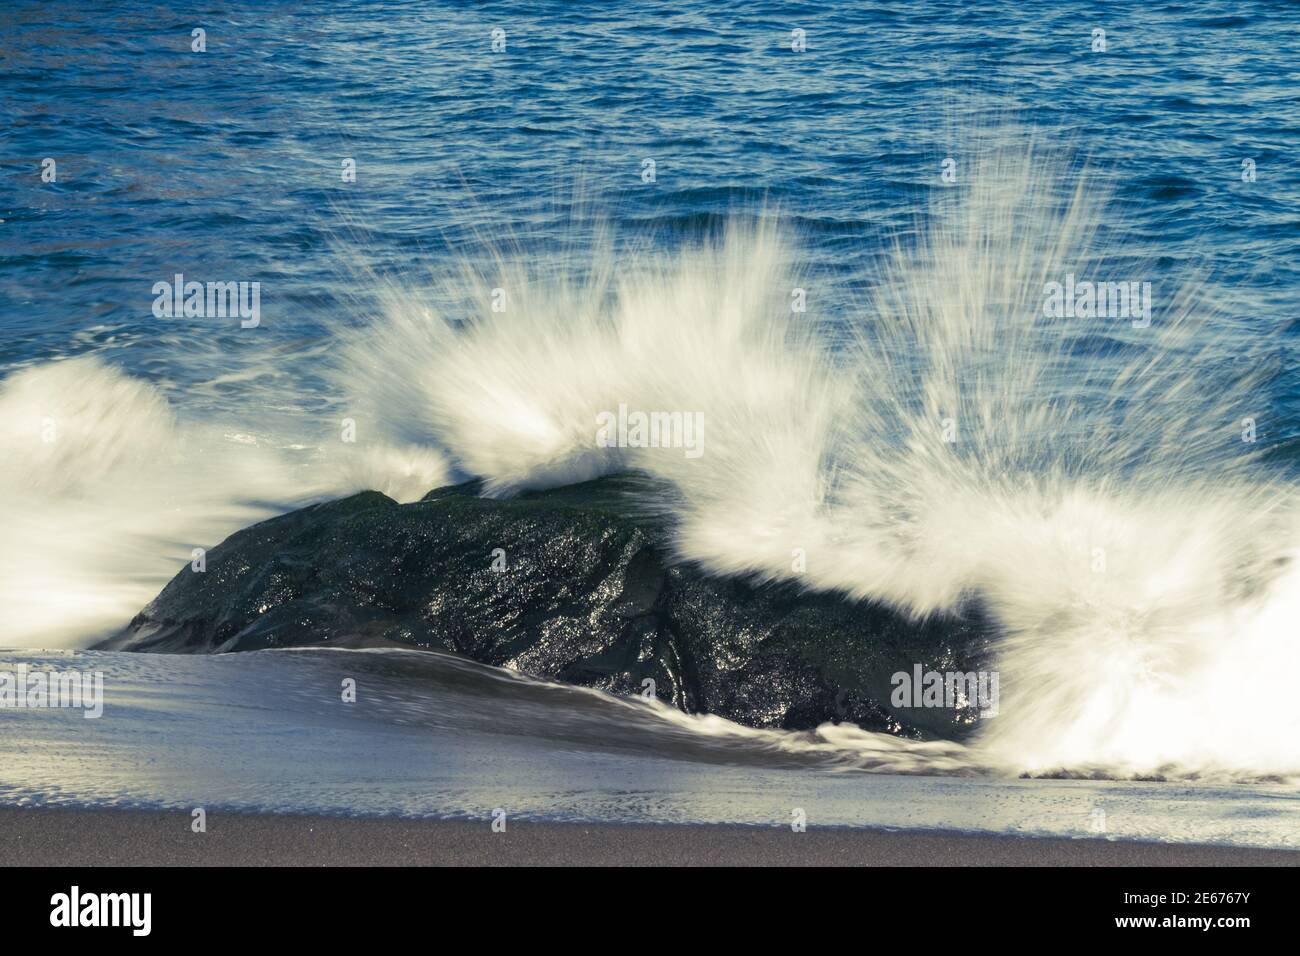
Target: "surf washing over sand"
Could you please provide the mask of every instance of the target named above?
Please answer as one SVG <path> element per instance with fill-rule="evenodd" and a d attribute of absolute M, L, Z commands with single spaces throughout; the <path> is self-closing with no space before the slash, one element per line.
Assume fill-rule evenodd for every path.
<path fill-rule="evenodd" d="M 15 372 L 0 389 L 4 460 L 0 489 L 10 533 L 0 564 L 0 599 L 18 610 L 5 643 L 83 643 L 126 620 L 198 546 L 209 546 L 258 516 L 308 500 L 373 487 L 405 501 L 458 477 L 479 477 L 496 497 L 634 469 L 653 477 L 641 506 L 673 515 L 679 555 L 719 574 L 748 574 L 885 603 L 918 617 L 979 605 L 995 621 L 1001 705 L 970 744 L 978 761 L 1016 771 L 1259 778 L 1300 775 L 1300 719 L 1290 699 L 1300 651 L 1290 629 L 1300 609 L 1296 490 L 1255 455 L 1254 422 L 1267 416 L 1265 350 L 1220 314 L 1208 286 L 1173 288 L 1161 268 L 1102 237 L 1104 191 L 1055 155 L 992 149 L 954 186 L 940 190 L 917 239 L 898 243 L 852 317 L 833 325 L 812 320 L 826 279 L 798 273 L 799 250 L 774 216 L 749 219 L 669 255 L 594 241 L 590 267 L 579 276 L 504 257 L 490 274 L 464 268 L 448 279 L 446 302 L 477 304 L 470 318 L 388 284 L 382 320 L 345 331 L 333 378 L 355 420 L 358 442 L 292 456 L 285 449 L 321 434 L 318 422 L 299 435 L 256 436 L 255 423 L 184 425 L 152 388 L 89 357 Z M 1151 282 L 1149 316 L 1045 309 L 1046 290 L 1068 281 Z M 702 423 L 695 456 L 673 440 L 673 421 Z M 630 424 L 633 413 L 659 414 L 661 442 Z M 57 442 L 41 441 L 44 420 L 62 430 Z"/>

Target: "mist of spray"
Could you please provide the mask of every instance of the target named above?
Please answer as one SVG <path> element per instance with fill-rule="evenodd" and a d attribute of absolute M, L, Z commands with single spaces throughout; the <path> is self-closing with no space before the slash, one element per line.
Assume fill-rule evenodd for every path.
<path fill-rule="evenodd" d="M 791 309 L 795 252 L 769 218 L 668 255 L 595 245 L 583 276 L 545 280 L 522 264 L 458 278 L 447 300 L 480 304 L 468 317 L 440 315 L 426 298 L 390 293 L 386 319 L 356 338 L 340 367 L 340 383 L 402 423 L 416 422 L 462 473 L 484 478 L 488 494 L 503 495 L 633 469 L 667 482 L 672 497 L 640 505 L 672 508 L 679 554 L 717 573 L 743 573 L 887 603 L 914 616 L 956 611 L 977 600 L 995 620 L 1003 703 L 976 743 L 988 760 L 1036 772 L 1287 774 L 1300 770 L 1300 738 L 1287 687 L 1300 653 L 1281 622 L 1296 599 L 1294 489 L 1266 472 L 1242 434 L 1242 420 L 1261 414 L 1269 357 L 1215 308 L 1209 287 L 1181 284 L 1101 235 L 1105 190 L 1068 162 L 1034 148 L 985 150 L 961 185 L 941 192 L 917 241 L 892 251 L 847 327 L 819 329 Z M 602 447 L 595 439 L 600 415 L 619 408 L 703 413 L 706 441 L 698 459 L 671 447 Z M 1044 292 L 1070 276 L 1152 283 L 1155 314 L 1053 319 Z"/>

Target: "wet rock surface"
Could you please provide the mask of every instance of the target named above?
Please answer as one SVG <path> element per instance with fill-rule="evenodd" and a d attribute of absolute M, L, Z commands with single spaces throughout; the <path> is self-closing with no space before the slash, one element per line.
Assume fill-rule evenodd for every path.
<path fill-rule="evenodd" d="M 205 572 L 185 567 L 104 649 L 180 653 L 216 653 L 292 646 L 396 646 L 445 650 L 535 676 L 626 694 L 648 691 L 686 711 L 712 713 L 751 726 L 801 729 L 836 720 L 913 736 L 962 737 L 972 723 L 971 713 L 945 708 L 892 708 L 890 676 L 920 664 L 927 670 L 975 670 L 986 650 L 986 632 L 977 615 L 914 622 L 880 606 L 783 586 L 707 575 L 693 565 L 672 562 L 664 523 L 637 515 L 627 495 L 633 478 L 608 478 L 501 501 L 478 497 L 475 482 L 438 490 L 406 506 L 373 491 L 302 509 L 241 530 L 207 553 Z"/>

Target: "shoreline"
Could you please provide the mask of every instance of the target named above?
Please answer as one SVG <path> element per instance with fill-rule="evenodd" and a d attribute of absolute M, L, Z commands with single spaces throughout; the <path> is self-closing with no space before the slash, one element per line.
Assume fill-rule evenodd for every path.
<path fill-rule="evenodd" d="M 759 827 L 725 824 L 567 823 L 508 821 L 506 832 L 493 833 L 490 821 L 384 817 L 362 817 L 211 811 L 205 833 L 193 833 L 189 811 L 0 806 L 0 830 L 8 847 L 2 864 L 8 866 L 542 866 L 547 865 L 642 866 L 1300 866 L 1300 851 L 1210 845 L 1115 842 L 1099 839 L 814 827 L 796 834 L 787 827 Z"/>

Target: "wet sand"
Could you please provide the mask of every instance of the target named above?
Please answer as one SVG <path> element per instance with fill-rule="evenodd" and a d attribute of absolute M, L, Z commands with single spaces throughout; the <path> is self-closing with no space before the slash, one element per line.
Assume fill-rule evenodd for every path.
<path fill-rule="evenodd" d="M 0 807 L 0 834 L 6 847 L 3 864 L 22 866 L 171 865 L 190 866 L 421 866 L 575 865 L 882 866 L 1300 866 L 1300 853 L 1282 850 L 928 832 L 906 832 L 812 827 L 800 834 L 786 828 L 715 825 L 577 824 L 507 821 L 506 832 L 494 833 L 489 822 L 209 812 L 206 833 L 192 833 L 190 813 L 182 811 Z"/>

